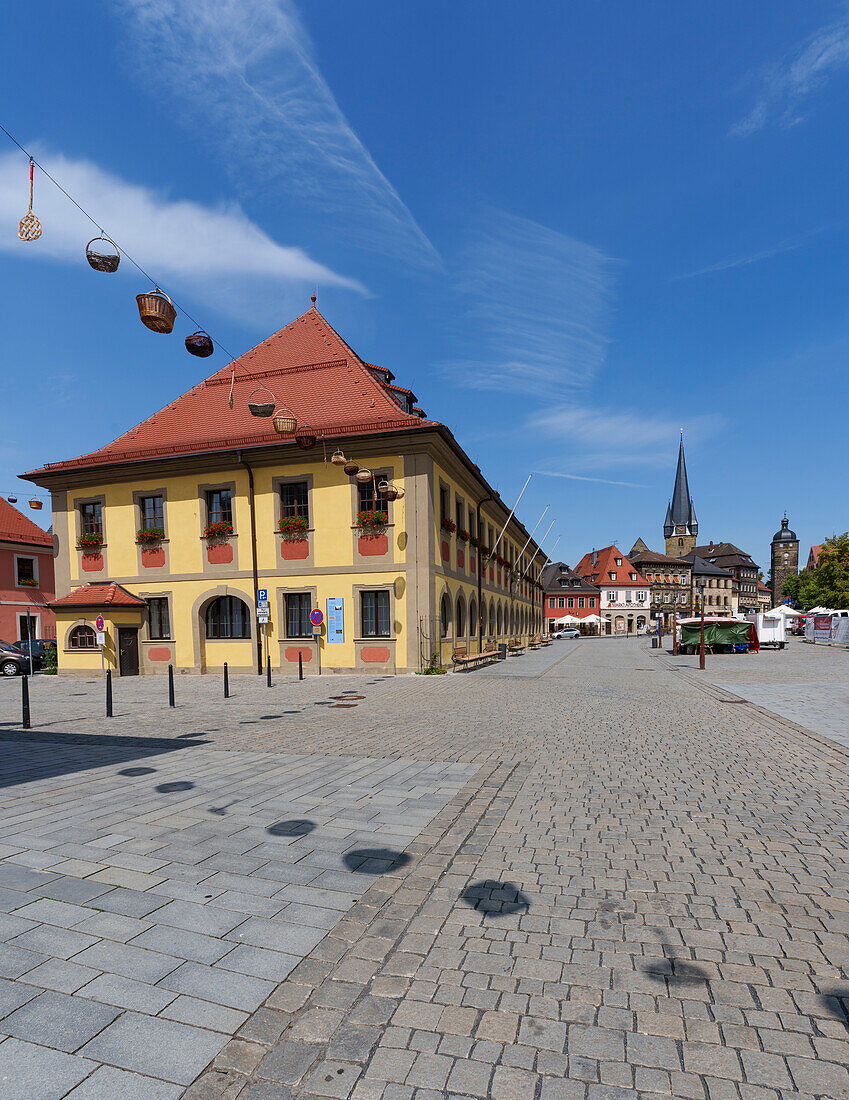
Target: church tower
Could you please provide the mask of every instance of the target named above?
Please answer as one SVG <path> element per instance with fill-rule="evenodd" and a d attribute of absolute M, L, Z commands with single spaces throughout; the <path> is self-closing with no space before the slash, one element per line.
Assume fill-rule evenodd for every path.
<path fill-rule="evenodd" d="M 663 529 L 665 539 L 667 556 L 682 557 L 694 549 L 697 543 L 698 531 L 698 523 L 689 490 L 683 444 L 683 429 L 681 429 L 681 436 L 676 474 L 672 497 L 669 502 Z"/>
<path fill-rule="evenodd" d="M 783 587 L 787 577 L 798 574 L 799 544 L 796 533 L 789 529 L 788 517 L 785 511 L 780 530 L 774 534 L 771 544 L 771 592 L 772 606 L 775 607 L 783 601 Z"/>

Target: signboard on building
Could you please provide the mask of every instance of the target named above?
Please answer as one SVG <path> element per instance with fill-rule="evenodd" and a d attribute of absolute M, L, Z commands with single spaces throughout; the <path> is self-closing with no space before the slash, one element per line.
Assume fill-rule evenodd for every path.
<path fill-rule="evenodd" d="M 344 604 L 342 598 L 328 598 L 326 602 L 327 610 L 326 616 L 327 630 L 327 643 L 344 643 Z"/>
<path fill-rule="evenodd" d="M 815 641 L 829 641 L 831 637 L 832 617 L 823 615 L 814 616 L 813 635 Z"/>

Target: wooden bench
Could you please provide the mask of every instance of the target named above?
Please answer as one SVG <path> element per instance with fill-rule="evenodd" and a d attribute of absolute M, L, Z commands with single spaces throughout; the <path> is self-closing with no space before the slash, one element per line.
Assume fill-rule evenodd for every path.
<path fill-rule="evenodd" d="M 486 646 L 483 652 L 476 654 L 469 654 L 467 645 L 455 647 L 452 654 L 452 662 L 455 671 L 460 670 L 464 670 L 468 671 L 476 667 L 490 663 L 495 657 L 494 647 Z"/>
<path fill-rule="evenodd" d="M 521 644 L 521 640 L 518 638 L 508 639 L 508 654 L 513 655 L 520 655 L 524 653 L 525 647 Z"/>

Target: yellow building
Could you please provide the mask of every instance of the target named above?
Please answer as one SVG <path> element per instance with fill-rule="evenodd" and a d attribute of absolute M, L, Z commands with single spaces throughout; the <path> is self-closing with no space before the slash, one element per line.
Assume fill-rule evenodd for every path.
<path fill-rule="evenodd" d="M 407 672 L 420 670 L 434 655 L 445 666 L 458 646 L 473 654 L 486 644 L 531 635 L 542 630 L 542 593 L 537 581 L 544 557 L 514 517 L 495 546 L 510 512 L 443 424 L 427 419 L 410 391 L 394 385 L 392 372 L 361 360 L 313 306 L 305 314 L 110 444 L 74 460 L 50 464 L 23 476 L 52 492 L 56 561 L 56 610 L 60 674 L 88 674 L 101 668 L 96 617 L 104 617 L 104 660 L 120 674 L 216 671 L 259 671 L 269 655 L 273 669 L 296 670 L 300 656 L 305 672 Z M 257 593 L 267 592 L 267 622 L 258 622 Z M 316 610 L 325 620 L 314 633 Z"/>

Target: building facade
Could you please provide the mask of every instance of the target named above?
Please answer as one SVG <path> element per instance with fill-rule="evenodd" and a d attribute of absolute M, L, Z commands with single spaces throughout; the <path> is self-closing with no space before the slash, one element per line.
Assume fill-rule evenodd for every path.
<path fill-rule="evenodd" d="M 614 544 L 599 550 L 594 550 L 584 556 L 574 569 L 577 574 L 600 590 L 600 614 L 603 621 L 603 632 L 610 635 L 623 635 L 646 632 L 650 611 L 650 586 L 636 567 Z"/>
<path fill-rule="evenodd" d="M 688 558 L 670 556 L 637 547 L 645 544 L 640 539 L 628 557 L 650 585 L 651 619 L 655 624 L 660 623 L 664 628 L 672 626 L 674 617 L 690 615 L 692 608 L 692 563 Z"/>
<path fill-rule="evenodd" d="M 757 594 L 758 602 L 758 611 L 762 613 L 771 609 L 775 604 L 773 603 L 771 589 L 763 583 L 759 581 Z"/>
<path fill-rule="evenodd" d="M 52 492 L 56 542 L 56 610 L 60 674 L 89 674 L 101 666 L 93 624 L 100 613 L 106 626 L 105 660 L 120 675 L 178 672 L 259 671 L 269 655 L 274 669 L 316 671 L 414 672 L 433 659 L 445 665 L 458 644 L 473 652 L 488 641 L 537 633 L 542 627 L 539 549 L 475 466 L 444 425 L 426 418 L 410 392 L 392 384 L 391 373 L 362 360 L 314 308 L 108 446 L 75 459 L 42 467 L 25 476 Z M 268 606 L 258 622 L 258 598 Z"/>
<path fill-rule="evenodd" d="M 735 617 L 740 610 L 738 598 L 737 581 L 732 572 L 718 566 L 691 551 L 687 559 L 692 563 L 690 603 L 693 615 L 699 613 L 701 608 L 701 598 L 704 597 L 705 614 L 727 617 Z"/>
<path fill-rule="evenodd" d="M 25 640 L 30 637 L 48 639 L 55 638 L 55 617 L 48 605 L 54 597 L 54 538 L 35 524 L 7 500 L 0 498 L 0 639 L 7 642 Z"/>
<path fill-rule="evenodd" d="M 698 524 L 692 498 L 689 489 L 683 443 L 683 430 L 682 428 L 673 493 L 668 505 L 663 530 L 666 546 L 666 556 L 682 558 L 695 547 L 698 534 Z"/>
<path fill-rule="evenodd" d="M 562 562 L 548 564 L 542 572 L 541 582 L 543 587 L 544 609 L 545 621 L 549 632 L 556 630 L 558 621 L 566 617 L 571 617 L 577 620 L 595 620 L 600 617 L 600 590 Z"/>
<path fill-rule="evenodd" d="M 795 533 L 789 527 L 788 517 L 785 511 L 780 529 L 773 537 L 771 544 L 771 590 L 772 606 L 776 606 L 784 600 L 783 592 L 784 584 L 788 577 L 797 575 L 799 570 L 799 542 Z"/>
<path fill-rule="evenodd" d="M 751 556 L 730 542 L 710 543 L 708 545 L 695 547 L 695 553 L 708 562 L 731 573 L 738 583 L 739 611 L 744 614 L 758 610 L 757 590 L 759 569 Z"/>

